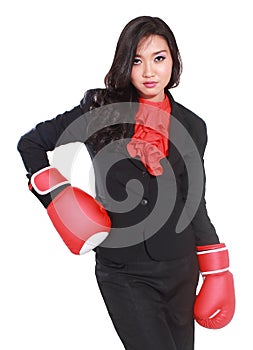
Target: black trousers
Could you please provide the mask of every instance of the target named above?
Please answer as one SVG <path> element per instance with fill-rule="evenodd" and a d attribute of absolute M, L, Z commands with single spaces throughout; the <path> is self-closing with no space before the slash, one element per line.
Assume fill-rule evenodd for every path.
<path fill-rule="evenodd" d="M 193 308 L 198 280 L 199 274 L 196 255 L 195 253 L 183 258 L 170 261 L 162 261 L 160 262 L 152 260 L 140 262 L 133 262 L 126 264 L 121 264 L 110 261 L 97 255 L 96 258 L 96 274 L 97 282 L 109 314 L 115 328 L 126 350 L 194 350 L 194 331 Z"/>

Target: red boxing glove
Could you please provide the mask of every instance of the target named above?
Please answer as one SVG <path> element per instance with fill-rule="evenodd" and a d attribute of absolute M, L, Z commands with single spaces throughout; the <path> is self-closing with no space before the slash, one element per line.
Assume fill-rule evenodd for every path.
<path fill-rule="evenodd" d="M 229 258 L 228 251 L 224 243 L 218 244 L 197 247 L 197 253 L 200 271 L 204 279 L 203 284 L 199 293 L 196 298 L 194 309 L 194 317 L 199 324 L 204 327 L 214 329 L 218 329 L 227 325 L 233 317 L 235 309 L 235 297 L 233 276 L 231 272 L 229 272 Z"/>
<path fill-rule="evenodd" d="M 51 167 L 47 167 L 33 174 L 30 182 L 29 187 L 46 208 L 49 216 L 55 228 L 71 252 L 75 254 L 84 254 L 98 246 L 108 235 L 111 228 L 111 221 L 106 211 L 101 204 L 88 194 L 76 187 L 72 187 L 65 177 L 55 168 Z"/>

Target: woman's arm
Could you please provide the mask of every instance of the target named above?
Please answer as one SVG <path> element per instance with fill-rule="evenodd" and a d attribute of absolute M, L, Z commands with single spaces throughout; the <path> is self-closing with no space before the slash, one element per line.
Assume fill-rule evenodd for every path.
<path fill-rule="evenodd" d="M 85 142 L 87 139 L 87 123 L 89 118 L 85 112 L 89 110 L 89 101 L 84 97 L 79 106 L 75 107 L 71 110 L 59 115 L 55 118 L 38 124 L 35 128 L 22 136 L 18 144 L 18 148 L 28 173 L 30 191 L 36 196 L 46 209 L 49 216 L 55 228 L 71 252 L 75 254 L 83 254 L 93 249 L 105 239 L 110 231 L 111 223 L 110 219 L 105 209 L 91 196 L 80 189 L 72 186 L 67 179 L 60 173 L 58 169 L 50 166 L 47 154 L 48 151 L 52 151 L 58 146 L 72 142 Z"/>
<path fill-rule="evenodd" d="M 190 154 L 185 156 L 188 157 L 187 163 L 191 165 L 192 169 L 196 171 L 196 176 L 201 173 L 201 178 L 198 185 L 202 187 L 197 189 L 202 194 L 195 214 L 191 222 L 192 227 L 195 235 L 196 243 L 199 246 L 219 243 L 219 239 L 214 226 L 211 221 L 208 215 L 205 198 L 206 180 L 204 161 L 204 155 L 207 143 L 207 134 L 206 125 L 202 119 L 198 119 L 198 125 L 195 124 L 194 127 L 195 131 L 192 136 L 197 147 L 196 151 L 198 151 L 201 161 L 195 164 L 196 155 Z M 196 188 L 192 189 L 189 185 L 187 168 L 185 165 L 185 171 L 181 178 L 181 190 L 184 200 L 188 197 L 196 198 L 196 195 L 191 192 L 196 190 Z M 191 214 L 195 206 L 196 208 L 196 202 L 193 200 L 187 202 L 189 206 L 188 210 Z M 201 166 L 201 169 L 196 169 L 196 168 Z"/>
<path fill-rule="evenodd" d="M 82 115 L 82 109 L 78 106 L 69 111 L 59 115 L 55 118 L 38 124 L 31 130 L 22 136 L 19 141 L 17 147 L 20 154 L 24 163 L 26 169 L 28 173 L 32 174 L 45 167 L 49 166 L 49 161 L 47 156 L 47 152 L 54 150 L 61 135 L 69 124 L 78 117 Z"/>
<path fill-rule="evenodd" d="M 19 141 L 17 147 L 24 163 L 25 167 L 29 174 L 32 174 L 43 168 L 49 166 L 49 161 L 47 155 L 47 151 L 52 151 L 61 144 L 79 141 L 85 141 L 85 133 L 87 121 L 87 118 L 85 114 L 89 109 L 91 102 L 91 90 L 88 90 L 85 94 L 80 104 L 69 111 L 59 115 L 52 119 L 39 123 L 31 130 L 22 136 Z"/>

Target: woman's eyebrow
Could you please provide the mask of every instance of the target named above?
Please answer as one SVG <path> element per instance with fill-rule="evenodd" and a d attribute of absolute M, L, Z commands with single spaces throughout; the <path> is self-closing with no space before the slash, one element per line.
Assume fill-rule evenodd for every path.
<path fill-rule="evenodd" d="M 168 50 L 164 49 L 165 50 L 160 50 L 156 52 L 152 53 L 152 55 L 155 55 L 160 54 L 164 52 L 164 53 L 168 53 Z M 136 53 L 135 57 L 140 57 L 141 59 L 142 55 L 137 53 Z"/>

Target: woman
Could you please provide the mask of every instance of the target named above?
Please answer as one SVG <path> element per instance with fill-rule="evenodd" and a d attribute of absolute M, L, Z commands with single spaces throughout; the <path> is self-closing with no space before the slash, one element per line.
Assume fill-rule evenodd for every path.
<path fill-rule="evenodd" d="M 31 190 L 47 208 L 52 221 L 70 249 L 75 253 L 86 252 L 93 248 L 96 254 L 96 275 L 99 287 L 114 326 L 125 348 L 131 350 L 155 349 L 162 350 L 194 350 L 194 317 L 202 325 L 209 328 L 221 328 L 231 321 L 234 311 L 234 298 L 233 277 L 229 271 L 228 252 L 225 244 L 221 243 L 207 213 L 204 194 L 205 184 L 203 157 L 207 140 L 206 126 L 203 120 L 174 100 L 169 90 L 178 85 L 182 68 L 179 51 L 173 33 L 164 21 L 156 17 L 142 16 L 134 19 L 127 24 L 119 37 L 112 66 L 105 78 L 105 88 L 88 90 L 79 105 L 49 121 L 39 124 L 20 139 L 18 147 L 27 170 Z M 95 243 L 92 235 L 80 250 L 78 234 L 70 230 L 66 233 L 56 209 L 52 211 L 52 202 L 70 187 L 66 179 L 55 169 L 48 168 L 49 164 L 46 152 L 55 150 L 59 145 L 78 140 L 85 143 L 93 162 L 96 184 L 96 200 L 100 203 L 103 213 L 102 228 L 96 231 L 103 231 L 102 236 L 96 236 Z M 55 174 L 53 185 L 43 192 L 38 184 L 40 179 L 51 171 Z M 196 300 L 195 296 L 199 272 L 206 278 Z M 79 211 L 69 199 L 64 204 L 68 210 Z"/>

